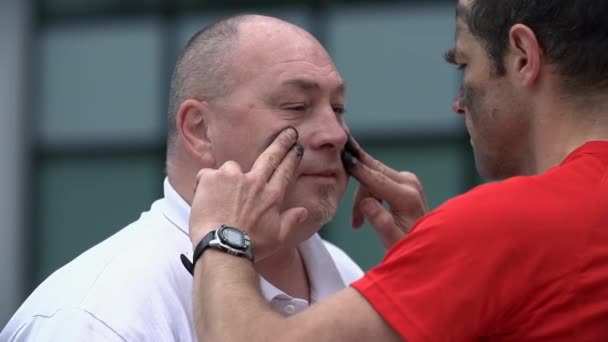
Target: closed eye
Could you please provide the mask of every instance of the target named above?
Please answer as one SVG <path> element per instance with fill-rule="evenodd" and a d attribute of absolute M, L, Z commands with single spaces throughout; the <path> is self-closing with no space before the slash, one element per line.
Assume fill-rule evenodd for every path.
<path fill-rule="evenodd" d="M 346 109 L 342 106 L 335 106 L 333 107 L 332 107 L 335 114 L 342 115 L 346 113 Z"/>
<path fill-rule="evenodd" d="M 291 104 L 293 105 L 288 105 L 284 107 L 285 110 L 294 111 L 305 111 L 308 107 L 307 105 L 303 104 Z"/>
<path fill-rule="evenodd" d="M 464 63 L 458 63 L 458 53 L 457 53 L 455 48 L 452 48 L 444 53 L 444 60 L 448 63 L 456 66 L 458 70 L 462 70 L 461 71 L 465 69 L 467 65 Z"/>

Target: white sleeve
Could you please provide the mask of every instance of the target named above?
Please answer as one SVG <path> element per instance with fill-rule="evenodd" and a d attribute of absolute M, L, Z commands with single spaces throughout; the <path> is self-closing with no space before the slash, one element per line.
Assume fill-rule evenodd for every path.
<path fill-rule="evenodd" d="M 355 281 L 359 279 L 363 276 L 364 272 L 345 252 L 336 246 L 329 242 L 323 239 L 322 241 L 332 257 L 345 284 L 350 284 Z"/>
<path fill-rule="evenodd" d="M 64 342 L 97 341 L 116 341 L 125 342 L 126 340 L 110 327 L 90 313 L 80 308 L 74 308 L 70 309 L 62 309 L 49 316 L 36 315 L 24 323 L 9 337 L 8 341 L 15 342 L 28 341 L 60 341 Z"/>

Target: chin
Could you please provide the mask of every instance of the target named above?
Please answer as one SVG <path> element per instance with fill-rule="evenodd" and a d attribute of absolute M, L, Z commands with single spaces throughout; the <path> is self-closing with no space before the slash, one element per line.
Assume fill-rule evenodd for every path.
<path fill-rule="evenodd" d="M 337 209 L 338 199 L 332 196 L 325 197 L 321 196 L 310 200 L 310 202 L 306 203 L 299 203 L 298 206 L 302 206 L 306 208 L 308 212 L 307 224 L 315 226 L 317 230 L 330 221 L 335 215 Z"/>
<path fill-rule="evenodd" d="M 336 211 L 335 206 L 333 207 L 317 207 L 311 210 L 311 208 L 308 209 L 309 213 L 308 221 L 312 224 L 317 225 L 319 229 L 333 219 Z"/>
<path fill-rule="evenodd" d="M 341 198 L 344 191 L 340 191 L 341 187 L 334 184 L 330 185 L 325 185 L 313 184 L 302 182 L 298 182 L 290 189 L 285 198 L 285 208 L 304 207 L 309 211 L 309 217 L 315 217 L 315 222 L 327 222 L 332 218 L 336 211 L 338 203 Z"/>

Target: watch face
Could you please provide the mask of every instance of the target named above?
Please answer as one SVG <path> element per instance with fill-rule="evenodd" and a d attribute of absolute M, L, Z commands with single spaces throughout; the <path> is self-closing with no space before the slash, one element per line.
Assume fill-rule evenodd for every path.
<path fill-rule="evenodd" d="M 224 242 L 235 248 L 245 249 L 246 245 L 245 240 L 243 233 L 236 229 L 229 227 L 223 227 L 221 233 L 221 237 L 223 238 Z"/>

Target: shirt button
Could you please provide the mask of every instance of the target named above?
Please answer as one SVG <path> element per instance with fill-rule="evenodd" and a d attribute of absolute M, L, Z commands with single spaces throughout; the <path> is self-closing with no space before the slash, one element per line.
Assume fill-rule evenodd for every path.
<path fill-rule="evenodd" d="M 284 310 L 286 314 L 291 315 L 295 312 L 295 306 L 291 304 L 285 306 Z"/>

